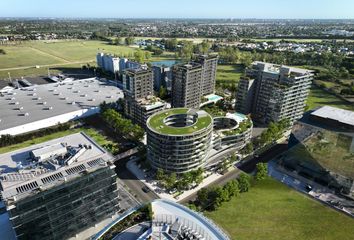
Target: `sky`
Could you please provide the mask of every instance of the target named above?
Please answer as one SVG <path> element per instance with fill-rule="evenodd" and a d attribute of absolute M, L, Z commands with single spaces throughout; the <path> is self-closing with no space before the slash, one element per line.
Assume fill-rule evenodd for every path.
<path fill-rule="evenodd" d="M 260 18 L 264 19 L 268 18 L 327 19 L 354 19 L 354 0 L 0 0 L 0 17 L 45 17 L 68 18 Z"/>

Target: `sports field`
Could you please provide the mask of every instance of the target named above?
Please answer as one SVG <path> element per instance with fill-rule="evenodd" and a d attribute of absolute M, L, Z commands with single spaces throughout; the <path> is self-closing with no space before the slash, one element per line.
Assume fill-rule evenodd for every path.
<path fill-rule="evenodd" d="M 229 233 L 232 239 L 243 240 L 262 240 L 266 239 L 279 240 L 306 240 L 353 239 L 354 233 L 354 219 L 332 209 L 298 192 L 289 188 L 281 183 L 269 178 L 253 186 L 248 193 L 244 193 L 228 202 L 223 204 L 217 211 L 204 213 L 206 216 L 212 219 L 220 226 Z"/>

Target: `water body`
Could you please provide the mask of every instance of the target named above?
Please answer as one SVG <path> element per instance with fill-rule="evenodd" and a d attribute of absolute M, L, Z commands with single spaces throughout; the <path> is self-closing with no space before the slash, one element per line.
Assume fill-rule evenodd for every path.
<path fill-rule="evenodd" d="M 177 60 L 163 60 L 161 61 L 151 62 L 152 66 L 162 67 L 163 66 L 167 67 L 171 67 L 176 64 L 181 63 L 181 61 Z"/>

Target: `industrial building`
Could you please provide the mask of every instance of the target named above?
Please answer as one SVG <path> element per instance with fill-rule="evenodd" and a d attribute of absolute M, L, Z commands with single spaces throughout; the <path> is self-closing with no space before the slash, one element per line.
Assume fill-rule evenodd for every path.
<path fill-rule="evenodd" d="M 0 94 L 0 135 L 10 134 L 15 135 L 32 131 L 70 121 L 85 117 L 98 113 L 100 104 L 104 101 L 109 102 L 116 102 L 119 98 L 123 98 L 123 92 L 114 85 L 106 81 L 101 81 L 94 78 L 79 80 L 70 80 L 56 83 L 39 85 L 20 89 L 16 89 Z"/>
<path fill-rule="evenodd" d="M 112 217 L 119 209 L 119 204 L 116 177 L 114 170 L 115 166 L 111 161 L 113 157 L 86 135 L 81 133 L 71 135 L 0 155 L 1 166 L 0 171 L 1 196 L 7 210 L 12 227 L 18 240 L 25 239 L 66 239 L 75 236 L 82 231 L 94 226 L 98 223 Z"/>
<path fill-rule="evenodd" d="M 309 70 L 260 62 L 254 62 L 250 68 L 246 70 L 246 76 L 241 79 L 236 96 L 236 110 L 246 114 L 252 114 L 254 119 L 257 121 L 265 123 L 276 122 L 286 118 L 293 122 L 298 119 L 301 118 L 305 108 L 306 102 L 313 77 L 313 73 Z"/>
<path fill-rule="evenodd" d="M 285 169 L 333 190 L 334 192 L 343 194 L 354 199 L 354 112 L 328 106 L 324 106 L 317 109 L 306 112 L 302 118 L 295 122 L 289 140 L 289 150 L 277 159 L 277 163 Z"/>
<path fill-rule="evenodd" d="M 206 166 L 210 157 L 227 149 L 241 150 L 251 139 L 253 125 L 251 120 L 242 114 L 228 114 L 223 117 L 212 117 L 206 112 L 202 110 L 183 108 L 174 108 L 156 113 L 147 120 L 147 157 L 152 167 L 156 169 L 160 168 L 168 172 L 184 173 L 197 168 Z"/>
<path fill-rule="evenodd" d="M 186 64 L 178 64 L 173 66 L 172 91 L 172 107 L 176 108 L 180 107 L 191 108 L 198 108 L 201 102 L 202 92 L 203 70 L 202 65 L 198 63 L 191 62 Z"/>
<path fill-rule="evenodd" d="M 217 54 L 210 54 L 208 55 L 197 55 L 194 61 L 197 63 L 201 64 L 203 69 L 203 73 L 201 89 L 201 94 L 202 96 L 212 94 L 216 93 L 215 92 L 215 84 L 216 78 L 217 66 L 218 60 L 219 58 Z"/>
<path fill-rule="evenodd" d="M 153 73 L 151 69 L 128 69 L 124 71 L 123 78 L 123 88 L 125 97 L 124 102 L 124 109 L 125 115 L 130 118 L 144 128 L 146 125 L 146 120 L 153 114 L 166 108 L 166 103 L 161 100 L 153 95 Z"/>

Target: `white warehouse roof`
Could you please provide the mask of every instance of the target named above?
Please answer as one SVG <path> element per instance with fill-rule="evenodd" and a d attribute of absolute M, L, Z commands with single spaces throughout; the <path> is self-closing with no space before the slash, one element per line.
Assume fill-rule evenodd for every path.
<path fill-rule="evenodd" d="M 342 109 L 329 106 L 324 106 L 320 108 L 311 113 L 311 115 L 319 117 L 326 119 L 334 120 L 339 122 L 353 126 L 354 126 L 354 112 L 352 111 Z"/>
<path fill-rule="evenodd" d="M 80 117 L 85 111 L 95 109 L 104 101 L 109 102 L 114 102 L 123 97 L 123 92 L 118 88 L 109 83 L 98 80 L 94 78 L 89 79 L 65 81 L 60 83 L 54 83 L 28 87 L 27 88 L 17 89 L 7 93 L 0 94 L 0 134 L 17 134 L 35 129 L 26 130 L 25 127 L 14 133 L 7 133 L 10 131 L 5 131 L 22 125 L 29 124 L 54 117 L 51 125 L 45 126 L 41 123 L 43 127 L 51 126 L 61 122 L 65 122 Z M 73 116 L 67 116 L 65 120 L 59 122 L 55 117 L 73 112 Z"/>

